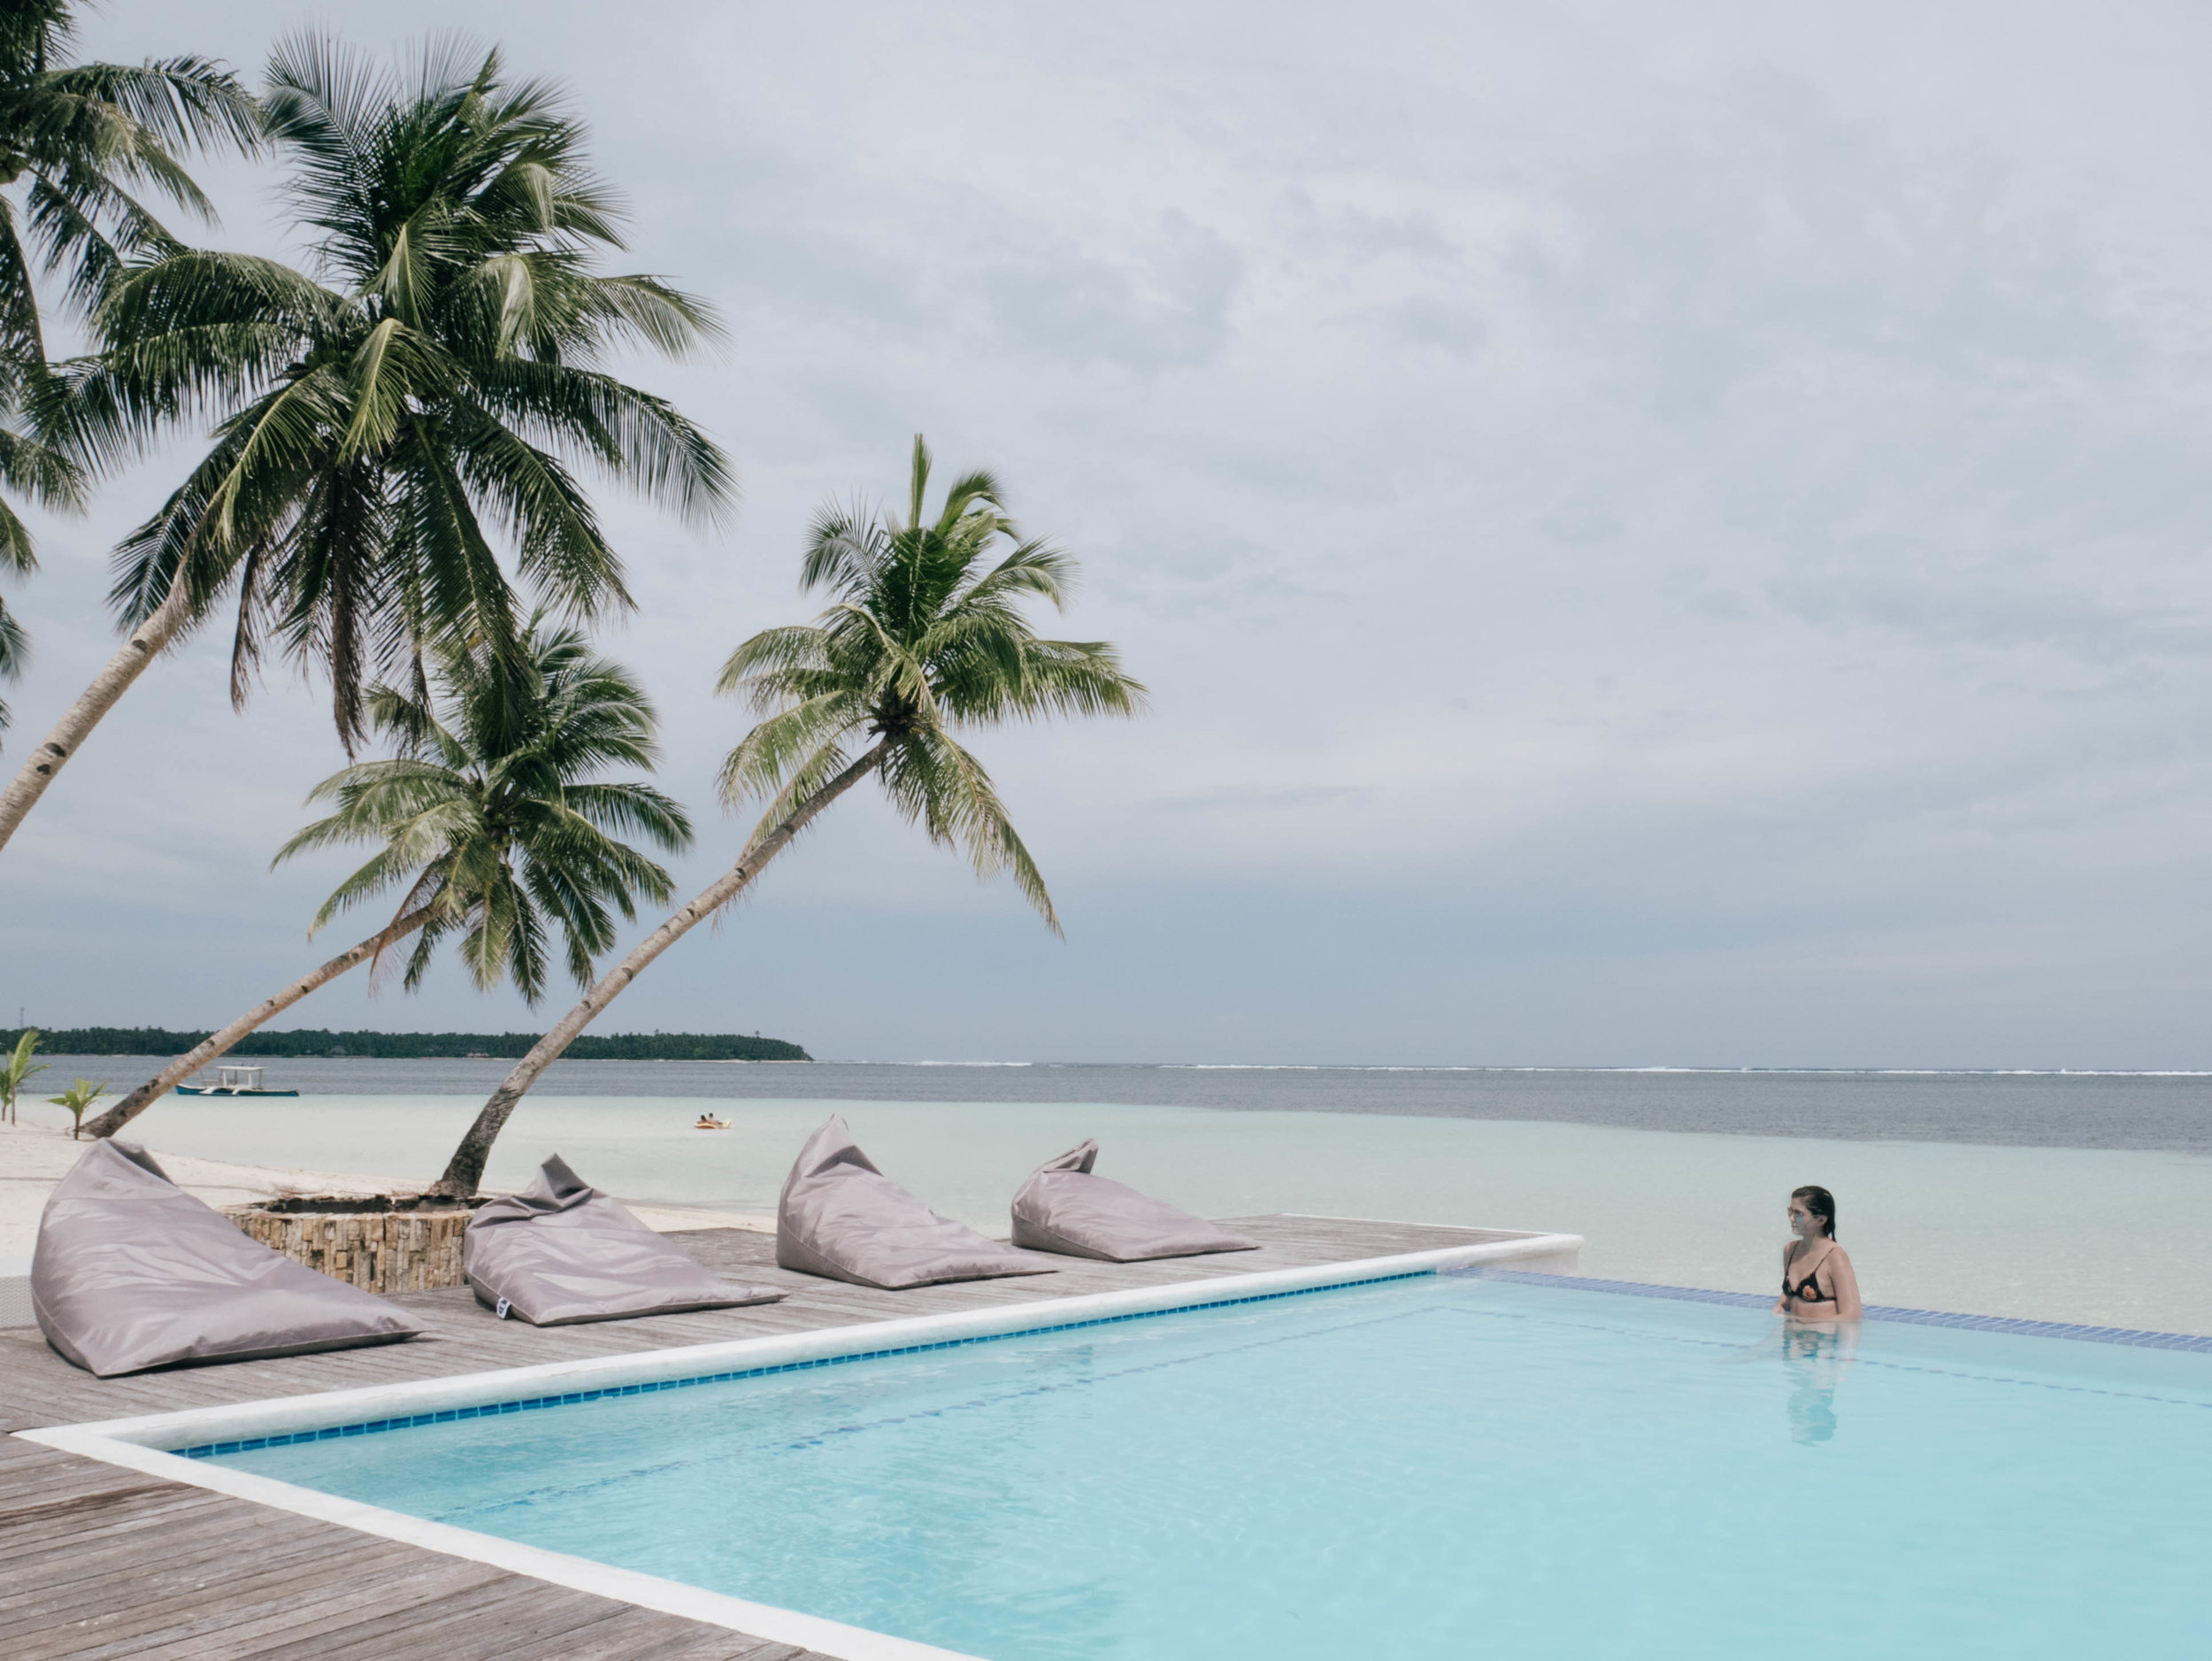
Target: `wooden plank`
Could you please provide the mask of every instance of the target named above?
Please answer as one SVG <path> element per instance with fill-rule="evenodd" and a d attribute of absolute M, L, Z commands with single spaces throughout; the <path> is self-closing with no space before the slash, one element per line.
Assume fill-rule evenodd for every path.
<path fill-rule="evenodd" d="M 703 1629 L 695 1638 L 677 1639 L 669 1632 L 667 1618 L 641 1610 L 626 1609 L 586 1634 L 573 1634 L 561 1648 L 561 1661 L 791 1661 L 811 1653 L 721 1629 Z"/>
<path fill-rule="evenodd" d="M 397 1542 L 365 1541 L 350 1531 L 326 1528 L 276 1544 L 263 1535 L 220 1554 L 169 1555 L 158 1549 L 142 1551 L 124 1571 L 56 1587 L 22 1617 L 0 1625 L 0 1636 L 49 1630 L 65 1623 L 83 1623 L 83 1632 L 103 1642 L 128 1646 L 157 1631 L 170 1642 L 203 1632 L 234 1636 L 245 1612 L 263 1606 L 296 1608 L 329 1587 L 345 1597 L 383 1596 L 397 1586 L 413 1594 L 441 1576 L 449 1588 L 503 1573 L 452 1558 L 427 1569 L 419 1550 Z"/>
<path fill-rule="evenodd" d="M 22 1560 L 9 1565 L 8 1615 L 0 1618 L 1 1630 L 28 1605 L 23 1593 L 35 1585 L 46 1588 L 48 1606 L 76 1596 L 75 1588 L 96 1587 L 120 1575 L 137 1577 L 158 1573 L 195 1574 L 213 1565 L 233 1579 L 261 1561 L 304 1554 L 299 1543 L 309 1536 L 292 1531 L 271 1531 L 263 1518 L 258 1527 L 251 1512 L 212 1508 L 180 1517 L 172 1514 L 153 1519 L 155 1527 L 135 1533 L 110 1534 L 89 1547 L 76 1542 L 62 1553 L 35 1561 Z"/>
<path fill-rule="evenodd" d="M 175 1661 L 232 1661 L 238 1657 L 283 1653 L 316 1654 L 326 1634 L 342 1634 L 373 1611 L 391 1608 L 398 1599 L 411 1598 L 431 1607 L 469 1586 L 491 1583 L 490 1577 L 518 1579 L 481 1565 L 464 1565 L 474 1573 L 438 1581 L 423 1569 L 420 1552 L 402 1546 L 404 1557 L 396 1567 L 342 1562 L 337 1566 L 354 1569 L 257 1610 L 230 1612 L 222 1622 L 198 1632 L 164 1633 L 163 1655 Z M 642 1611 L 654 1622 L 665 1623 L 670 1618 Z M 687 1631 L 694 1623 L 677 1623 Z"/>
<path fill-rule="evenodd" d="M 45 1661 L 45 1657 L 71 1657 L 73 1661 L 113 1661 L 180 1647 L 196 1639 L 215 1636 L 219 1644 L 211 1653 L 227 1657 L 252 1653 L 252 1638 L 241 1642 L 235 1629 L 242 1615 L 264 1613 L 263 1599 L 234 1593 L 234 1583 L 211 1583 L 203 1593 L 193 1619 L 180 1624 L 164 1612 L 141 1613 L 129 1601 L 127 1586 L 117 1588 L 121 1596 L 113 1609 L 8 1641 L 9 1661 Z M 431 1611 L 488 1583 L 504 1584 L 520 1579 L 488 1566 L 418 1552 L 412 1561 L 377 1583 L 371 1605 L 355 1613 L 386 1612 L 414 1607 Z M 296 1622 L 276 1641 L 295 1645 L 313 1635 L 313 1628 Z"/>
<path fill-rule="evenodd" d="M 562 1634 L 603 1620 L 622 1607 L 607 1600 L 518 1576 L 509 1576 L 441 1598 L 378 1612 L 349 1624 L 342 1634 L 329 1634 L 316 1647 L 317 1661 L 387 1661 L 396 1655 L 449 1653 L 448 1644 L 463 1644 L 477 1661 L 495 1661 L 511 1655 L 534 1657 L 560 1653 L 556 1641 Z"/>
<path fill-rule="evenodd" d="M 1485 1239 L 1490 1232 L 1318 1219 L 1239 1219 L 1236 1225 L 1265 1242 L 1258 1252 L 1120 1266 L 1062 1258 L 1058 1273 L 891 1293 L 818 1280 L 772 1266 L 772 1241 L 745 1230 L 694 1231 L 683 1242 L 718 1271 L 792 1289 L 783 1304 L 578 1327 L 540 1329 L 497 1320 L 465 1290 L 405 1295 L 396 1299 L 430 1329 L 415 1343 L 108 1380 L 91 1380 L 53 1357 L 34 1334 L 0 1334 L 0 1429 L 151 1411 L 597 1355 L 610 1355 L 877 1319 L 1078 1295 L 1122 1287 L 1203 1279 Z"/>
<path fill-rule="evenodd" d="M 103 1507 L 119 1506 L 137 1496 L 175 1496 L 176 1485 L 157 1479 L 142 1477 L 133 1483 L 119 1487 L 102 1487 L 84 1492 L 56 1492 L 47 1486 L 27 1487 L 19 1493 L 0 1494 L 0 1548 L 4 1546 L 18 1530 L 63 1526 L 80 1517 L 89 1516 Z"/>
<path fill-rule="evenodd" d="M 121 1549 L 119 1543 L 133 1534 L 188 1527 L 197 1532 L 196 1537 L 215 1537 L 226 1526 L 213 1519 L 219 1514 L 219 1497 L 204 1490 L 184 1489 L 191 1497 L 146 1496 L 118 1506 L 93 1505 L 38 1530 L 27 1530 L 11 1541 L 1 1558 L 13 1573 L 27 1573 L 41 1561 L 59 1552 L 88 1558 L 103 1551 Z"/>
<path fill-rule="evenodd" d="M 23 1586 L 35 1580 L 52 1584 L 96 1578 L 112 1570 L 121 1572 L 153 1555 L 168 1554 L 182 1561 L 196 1560 L 231 1544 L 246 1550 L 269 1537 L 265 1525 L 204 1505 L 135 1509 L 94 1531 L 42 1537 L 43 1543 L 10 1556 L 4 1563 L 12 1586 Z"/>

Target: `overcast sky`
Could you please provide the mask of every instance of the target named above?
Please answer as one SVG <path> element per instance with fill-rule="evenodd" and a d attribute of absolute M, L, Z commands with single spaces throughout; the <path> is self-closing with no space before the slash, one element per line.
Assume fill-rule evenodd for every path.
<path fill-rule="evenodd" d="M 706 830 L 680 878 L 703 886 L 734 851 L 709 780 L 743 720 L 709 688 L 719 660 L 752 630 L 810 614 L 794 583 L 806 518 L 825 496 L 895 490 L 910 434 L 925 430 L 944 463 L 999 469 L 1024 527 L 1064 542 L 1087 579 L 1064 632 L 1116 640 L 1156 699 L 1143 721 L 978 737 L 1066 919 L 1064 942 L 869 800 L 846 803 L 721 926 L 672 950 L 599 1027 L 767 1031 L 838 1058 L 2193 1067 L 2212 1066 L 2207 530 L 2212 528 L 2212 200 L 2202 186 L 2212 13 L 2178 6 L 896 6 L 390 3 L 344 30 L 378 51 L 457 21 L 569 85 L 636 218 L 630 261 L 713 299 L 733 335 L 726 364 L 626 366 L 713 430 L 741 470 L 742 513 L 715 539 L 611 503 L 641 611 L 604 644 L 641 672 L 666 716 L 664 778 Z M 321 957 L 303 926 L 347 861 L 266 869 L 312 784 L 342 764 L 322 690 L 279 674 L 238 718 L 214 634 L 148 673 L 0 857 L 0 1002 L 43 1023 L 219 1024 Z M 110 484 L 89 521 L 42 524 L 46 569 L 7 595 L 37 648 L 1 758 L 12 768 L 111 649 L 105 550 L 188 462 L 186 446 Z M 116 1 L 87 34 L 97 56 L 205 51 L 257 78 L 277 36 L 329 15 L 286 3 Z M 445 975 L 421 997 L 341 982 L 283 1024 L 509 1030 L 552 1019 Z M 207 165 L 227 245 L 294 254 L 264 166 Z"/>

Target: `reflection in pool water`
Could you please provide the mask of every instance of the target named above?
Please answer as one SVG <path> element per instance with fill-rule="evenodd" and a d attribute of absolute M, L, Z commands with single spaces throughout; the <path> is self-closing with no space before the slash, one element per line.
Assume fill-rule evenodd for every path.
<path fill-rule="evenodd" d="M 1856 1322 L 1832 1325 L 1788 1322 L 1782 1332 L 1780 1345 L 1791 1388 L 1786 1409 L 1793 1439 L 1801 1443 L 1827 1442 L 1835 1435 L 1838 1422 L 1834 1408 L 1835 1393 L 1855 1356 L 1861 1328 Z"/>

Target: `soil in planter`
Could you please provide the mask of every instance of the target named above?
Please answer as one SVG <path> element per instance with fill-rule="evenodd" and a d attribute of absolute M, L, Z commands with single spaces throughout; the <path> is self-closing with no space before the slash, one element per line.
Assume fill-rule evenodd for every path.
<path fill-rule="evenodd" d="M 474 1196 L 463 1199 L 428 1194 L 344 1196 L 285 1196 L 239 1209 L 285 1215 L 438 1211 L 476 1208 L 486 1203 L 489 1196 Z"/>

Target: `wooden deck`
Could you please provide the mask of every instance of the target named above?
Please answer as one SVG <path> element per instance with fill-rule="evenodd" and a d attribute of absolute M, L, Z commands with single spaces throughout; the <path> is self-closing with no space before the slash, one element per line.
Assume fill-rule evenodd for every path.
<path fill-rule="evenodd" d="M 142 1657 L 198 1661 L 311 1656 L 318 1661 L 803 1661 L 807 1652 L 170 1482 L 0 1434 L 0 1654 L 11 1661 Z M 407 1344 L 98 1380 L 60 1360 L 35 1329 L 0 1332 L 0 1432 L 604 1355 L 611 1355 L 1468 1244 L 1508 1234 L 1417 1225 L 1266 1216 L 1233 1224 L 1263 1244 L 1259 1251 L 1124 1266 L 1050 1257 L 1057 1273 L 885 1293 L 775 1268 L 771 1237 L 733 1229 L 684 1233 L 680 1243 L 719 1273 L 791 1288 L 783 1303 L 752 1308 L 544 1330 L 495 1319 L 465 1288 L 396 1297 L 426 1324 L 426 1336 Z"/>

